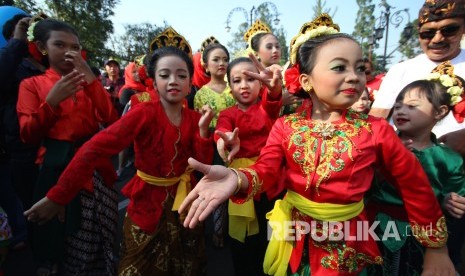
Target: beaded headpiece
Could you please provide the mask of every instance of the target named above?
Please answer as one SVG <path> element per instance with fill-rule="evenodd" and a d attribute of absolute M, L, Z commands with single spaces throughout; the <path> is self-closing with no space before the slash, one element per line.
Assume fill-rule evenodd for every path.
<path fill-rule="evenodd" d="M 305 23 L 301 28 L 298 34 L 292 38 L 290 45 L 290 60 L 292 64 L 296 63 L 297 52 L 300 46 L 306 41 L 313 38 L 323 35 L 338 33 L 340 29 L 338 25 L 333 23 L 332 18 L 328 14 L 324 13 L 317 17 L 317 18 L 310 22 Z"/>
<path fill-rule="evenodd" d="M 426 0 L 419 12 L 419 18 L 418 22 L 419 26 L 423 25 L 423 24 L 428 22 L 442 20 L 448 18 L 463 18 L 465 15 L 465 0 Z"/>
<path fill-rule="evenodd" d="M 461 80 L 454 73 L 454 68 L 450 61 L 446 61 L 441 63 L 436 67 L 432 71 L 426 78 L 428 80 L 432 80 L 439 81 L 443 86 L 447 88 L 447 92 L 451 97 L 451 105 L 454 106 L 462 100 L 462 95 L 464 91 L 463 84 Z"/>
<path fill-rule="evenodd" d="M 190 46 L 186 39 L 181 35 L 176 32 L 172 27 L 167 27 L 163 32 L 158 35 L 151 41 L 149 49 L 152 52 L 157 49 L 164 47 L 172 46 L 177 48 L 187 53 L 192 58 L 192 51 Z"/>
<path fill-rule="evenodd" d="M 210 44 L 217 43 L 221 43 L 213 36 L 211 36 L 207 38 L 202 42 L 201 46 L 200 51 L 202 54 L 203 52 L 208 45 Z"/>
<path fill-rule="evenodd" d="M 246 32 L 243 37 L 246 42 L 250 45 L 251 44 L 251 40 L 253 37 L 254 36 L 260 33 L 271 33 L 271 30 L 269 26 L 268 26 L 260 20 L 258 18 L 250 27 Z"/>

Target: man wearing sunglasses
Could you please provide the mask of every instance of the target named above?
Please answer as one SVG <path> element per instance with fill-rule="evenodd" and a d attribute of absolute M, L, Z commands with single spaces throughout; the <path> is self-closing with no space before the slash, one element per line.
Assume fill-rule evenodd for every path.
<path fill-rule="evenodd" d="M 465 50 L 460 49 L 460 42 L 465 31 L 465 0 L 426 0 L 419 12 L 418 22 L 419 40 L 423 53 L 413 58 L 392 66 L 384 78 L 371 109 L 370 114 L 375 116 L 387 118 L 398 94 L 406 85 L 416 80 L 423 79 L 441 62 L 450 60 L 454 67 L 454 73 L 464 78 L 465 76 Z M 459 124 L 450 112 L 442 121 L 437 124 L 433 130 L 437 137 L 445 136 L 444 135 L 453 131 L 465 129 L 465 122 Z M 450 145 L 465 157 L 465 131 L 460 140 L 464 145 L 458 148 Z M 449 144 L 450 141 L 445 141 Z"/>

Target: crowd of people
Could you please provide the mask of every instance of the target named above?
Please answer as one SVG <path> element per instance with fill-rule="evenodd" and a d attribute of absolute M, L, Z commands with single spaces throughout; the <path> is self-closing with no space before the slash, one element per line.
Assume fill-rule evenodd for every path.
<path fill-rule="evenodd" d="M 4 24 L 2 33 L 8 43 L 0 49 L 0 143 L 0 266 L 10 250 L 32 247 L 37 265 L 35 275 L 206 275 L 206 237 L 217 247 L 230 246 L 235 275 L 456 275 L 456 268 L 465 261 L 462 252 L 465 239 L 465 171 L 463 166 L 465 153 L 465 55 L 459 44 L 465 32 L 465 1 L 426 0 L 419 12 L 418 31 L 423 54 L 392 66 L 388 72 L 375 74 L 374 63 L 366 58 L 358 41 L 342 32 L 327 13 L 303 24 L 290 43 L 290 60 L 282 62 L 280 43 L 267 25 L 258 19 L 243 36 L 248 46 L 240 57 L 232 58 L 227 48 L 211 35 L 195 54 L 185 38 L 170 26 L 152 40 L 148 49 L 122 68 L 116 59 L 110 57 L 104 64 L 104 74 L 90 66 L 82 49 L 78 31 L 68 23 L 42 15 L 17 14 Z M 130 201 L 125 214 L 119 255 L 114 252 L 118 227 L 118 194 L 115 183 L 125 166 L 132 161 L 136 172 L 120 192 Z M 212 237 L 204 234 L 211 223 Z"/>

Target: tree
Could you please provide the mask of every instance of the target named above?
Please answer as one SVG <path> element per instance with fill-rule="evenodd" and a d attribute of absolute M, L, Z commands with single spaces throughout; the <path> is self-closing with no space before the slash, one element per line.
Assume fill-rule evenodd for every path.
<path fill-rule="evenodd" d="M 43 10 L 43 7 L 40 7 L 38 4 L 35 0 L 15 0 L 13 5 L 27 12 L 32 15 L 38 14 L 39 12 Z M 4 2 L 8 2 L 10 1 L 6 1 Z"/>
<path fill-rule="evenodd" d="M 88 62 L 93 65 L 100 64 L 112 53 L 104 47 L 107 40 L 113 32 L 113 24 L 110 18 L 114 14 L 113 9 L 120 0 L 96 0 L 78 1 L 56 0 L 46 0 L 45 2 L 51 13 L 52 17 L 62 20 L 74 26 L 80 35 L 80 40 L 83 47 L 87 52 Z"/>
<path fill-rule="evenodd" d="M 150 42 L 168 26 L 166 22 L 164 22 L 165 26 L 161 27 L 156 26 L 149 23 L 131 24 L 124 25 L 125 30 L 124 34 L 116 36 L 114 34 L 110 39 L 110 45 L 112 52 L 112 56 L 117 57 L 119 60 L 128 62 L 133 60 L 137 56 L 145 54 L 149 51 Z"/>
<path fill-rule="evenodd" d="M 418 19 L 416 19 L 412 22 L 409 22 L 404 29 L 401 34 L 399 42 L 400 48 L 399 46 L 399 51 L 402 55 L 404 57 L 408 59 L 412 58 L 422 52 L 418 38 L 418 30 L 416 26 L 418 26 Z"/>
<path fill-rule="evenodd" d="M 256 19 L 259 19 L 263 22 L 270 27 L 271 31 L 277 38 L 280 44 L 282 51 L 281 64 L 283 64 L 288 60 L 289 54 L 288 47 L 286 43 L 286 33 L 281 25 L 279 28 L 273 27 L 272 21 L 275 17 L 273 13 L 269 9 L 267 5 L 262 4 L 257 7 L 255 11 Z M 247 21 L 239 25 L 238 31 L 232 34 L 233 39 L 227 43 L 228 48 L 230 52 L 231 56 L 235 56 L 248 47 L 247 43 L 244 41 L 243 37 L 245 33 L 249 27 Z"/>
<path fill-rule="evenodd" d="M 13 0 L 0 0 L 0 6 L 14 6 L 14 4 L 15 4 Z"/>
<path fill-rule="evenodd" d="M 358 9 L 354 29 L 352 36 L 359 41 L 362 47 L 363 53 L 371 58 L 373 44 L 375 42 L 372 36 L 374 35 L 374 28 L 376 20 L 374 16 L 375 5 L 372 4 L 372 0 L 357 0 Z M 370 41 L 370 36 L 372 38 Z"/>
<path fill-rule="evenodd" d="M 336 8 L 332 14 L 331 13 L 331 9 L 329 8 L 325 8 L 326 1 L 324 0 L 317 0 L 315 4 L 312 9 L 313 9 L 314 14 L 313 18 L 315 18 L 319 16 L 320 14 L 325 13 L 330 14 L 331 18 L 332 16 L 333 18 L 337 11 L 337 6 Z"/>

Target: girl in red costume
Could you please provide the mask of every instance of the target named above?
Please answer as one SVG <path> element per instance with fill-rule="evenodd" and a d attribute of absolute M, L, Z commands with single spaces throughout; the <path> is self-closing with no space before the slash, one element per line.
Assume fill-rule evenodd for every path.
<path fill-rule="evenodd" d="M 194 156 L 210 164 L 213 151 L 208 126 L 214 114 L 207 106 L 203 110 L 203 115 L 183 106 L 185 97 L 190 90 L 193 67 L 190 57 L 180 49 L 171 46 L 156 49 L 150 59 L 148 71 L 160 96 L 160 101 L 140 102 L 118 121 L 98 134 L 79 150 L 54 187 L 48 192 L 46 197 L 25 213 L 30 218 L 50 219 L 82 189 L 92 191 L 85 180 L 94 170 L 95 161 L 104 158 L 108 159 L 134 142 L 136 175 L 123 188 L 122 193 L 130 199 L 124 224 L 122 252 L 119 268 L 119 275 L 200 275 L 205 266 L 204 237 L 203 228 L 199 227 L 193 230 L 183 228 L 180 217 L 176 211 L 191 186 L 191 170 L 187 162 L 188 156 Z"/>
<path fill-rule="evenodd" d="M 418 229 L 416 238 L 426 247 L 424 271 L 428 273 L 434 270 L 453 274 L 454 268 L 447 254 L 447 230 L 444 217 L 419 162 L 403 145 L 390 125 L 385 121 L 349 109 L 365 88 L 365 70 L 360 46 L 351 36 L 338 33 L 339 27 L 324 13 L 313 21 L 305 24 L 291 45 L 291 60 L 298 72 L 297 76 L 303 90 L 310 94 L 310 98 L 297 113 L 279 118 L 275 123 L 256 163 L 252 166 L 235 170 L 219 166 L 210 166 L 190 159 L 189 164 L 206 175 L 186 198 L 179 211 L 189 210 L 184 226 L 192 228 L 205 219 L 216 206 L 231 197 L 237 203 L 244 202 L 259 193 L 273 189 L 279 179 L 278 174 L 284 166 L 286 195 L 283 200 L 278 200 L 273 210 L 267 214 L 272 231 L 263 266 L 265 273 L 272 275 L 298 274 L 303 275 L 358 275 L 370 264 L 381 264 L 382 260 L 374 237 L 362 232 L 367 220 L 363 199 L 371 184 L 375 169 L 380 168 L 402 195 L 412 228 Z M 329 228 L 328 222 L 339 223 L 336 228 Z M 426 227 L 432 225 L 431 235 L 425 232 Z"/>
<path fill-rule="evenodd" d="M 35 42 L 41 54 L 46 57 L 50 66 L 44 74 L 23 80 L 20 85 L 17 107 L 21 139 L 26 143 L 41 145 L 37 161 L 41 165 L 34 193 L 34 200 L 40 200 L 54 184 L 79 147 L 99 131 L 101 125 L 108 125 L 117 120 L 118 116 L 107 93 L 81 55 L 81 47 L 78 35 L 74 28 L 59 20 L 45 19 L 31 25 L 28 33 L 29 40 Z M 63 260 L 63 256 L 67 256 L 63 263 L 66 273 L 78 274 L 93 271 L 93 268 L 82 266 L 78 268 L 75 263 L 81 260 L 91 261 L 93 252 L 104 246 L 91 238 L 80 241 L 81 230 L 87 217 L 94 217 L 94 202 L 109 203 L 105 206 L 116 204 L 117 192 L 102 185 L 102 178 L 90 174 L 83 180 L 89 183 L 97 182 L 96 189 L 104 191 L 109 196 L 102 198 L 93 198 L 86 194 L 76 198 L 67 210 L 65 223 L 55 220 L 43 225 L 33 225 L 33 248 L 40 264 L 39 275 L 56 272 Z M 111 163 L 96 160 L 95 165 L 108 184 L 112 184 L 114 172 Z M 106 214 L 101 214 L 108 219 L 101 223 L 108 222 L 110 227 L 116 226 L 109 218 L 117 218 L 117 211 L 109 207 Z M 111 246 L 98 252 L 111 252 Z M 101 227 L 93 226 L 92 230 L 98 231 Z M 99 260 L 108 260 L 102 256 Z"/>

